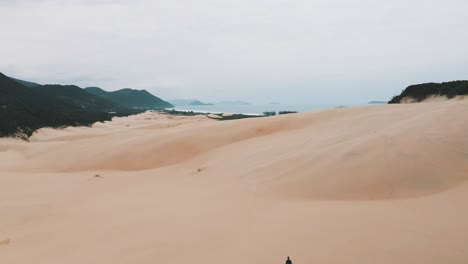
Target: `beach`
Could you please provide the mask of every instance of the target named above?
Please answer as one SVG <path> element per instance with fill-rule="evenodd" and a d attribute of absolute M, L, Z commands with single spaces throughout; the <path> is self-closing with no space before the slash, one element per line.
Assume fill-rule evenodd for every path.
<path fill-rule="evenodd" d="M 235 113 L 253 115 L 261 115 L 265 112 L 276 111 L 274 112 L 286 111 L 307 112 L 325 109 L 340 107 L 348 107 L 363 106 L 367 104 L 342 104 L 336 103 L 334 104 L 305 104 L 301 105 L 287 104 L 258 104 L 236 105 L 198 105 L 176 106 L 173 108 L 167 109 L 169 110 L 174 109 L 180 111 L 191 111 L 201 113 Z"/>
<path fill-rule="evenodd" d="M 402 264 L 427 263 L 468 263 L 468 221 L 468 99 L 411 104 L 337 108 L 294 114 L 229 121 L 217 121 L 204 116 L 187 117 L 166 115 L 151 111 L 135 116 L 115 118 L 110 122 L 96 123 L 91 127 L 72 127 L 61 129 L 40 128 L 28 141 L 0 138 L 0 263 L 50 264 L 57 263 L 219 263 L 228 264 L 251 263 L 262 264 L 283 263 L 289 255 L 295 264 L 316 263 L 398 263 Z"/>

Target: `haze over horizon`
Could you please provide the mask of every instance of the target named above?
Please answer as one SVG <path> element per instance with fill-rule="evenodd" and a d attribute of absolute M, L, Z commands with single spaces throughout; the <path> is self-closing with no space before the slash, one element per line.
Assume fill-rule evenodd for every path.
<path fill-rule="evenodd" d="M 292 104 L 321 103 L 361 103 L 373 100 L 387 100 L 407 86 L 416 83 L 449 81 L 467 78 L 468 56 L 468 35 L 465 31 L 468 24 L 468 2 L 457 0 L 375 1 L 340 0 L 286 1 L 206 0 L 194 1 L 182 0 L 168 1 L 74 0 L 70 1 L 48 0 L 0 1 L 0 21 L 2 36 L 0 71 L 12 77 L 40 83 L 76 84 L 82 87 L 97 86 L 110 91 L 128 87 L 147 90 L 164 99 L 194 98 L 206 101 L 241 100 L 257 103 L 279 102 Z"/>

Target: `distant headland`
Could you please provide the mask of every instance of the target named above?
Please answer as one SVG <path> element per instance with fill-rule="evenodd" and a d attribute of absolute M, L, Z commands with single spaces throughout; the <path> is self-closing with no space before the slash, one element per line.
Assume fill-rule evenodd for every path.
<path fill-rule="evenodd" d="M 440 83 L 426 83 L 422 84 L 412 85 L 403 90 L 400 95 L 395 95 L 389 102 L 389 104 L 410 103 L 417 102 L 421 102 L 430 99 L 434 99 L 440 97 L 442 97 L 438 99 L 451 99 L 457 96 L 468 95 L 468 81 L 464 80 L 465 81 L 456 81 Z"/>
<path fill-rule="evenodd" d="M 143 112 L 147 110 L 164 109 L 173 105 L 153 95 L 145 90 L 136 90 L 128 88 L 112 92 L 108 92 L 96 87 L 91 87 L 84 89 L 74 85 L 61 85 L 53 84 L 43 85 L 36 83 L 12 78 L 0 73 L 0 124 L 0 137 L 15 136 L 22 138 L 27 138 L 36 130 L 43 127 L 88 126 L 94 123 L 111 120 L 115 116 L 127 116 Z"/>

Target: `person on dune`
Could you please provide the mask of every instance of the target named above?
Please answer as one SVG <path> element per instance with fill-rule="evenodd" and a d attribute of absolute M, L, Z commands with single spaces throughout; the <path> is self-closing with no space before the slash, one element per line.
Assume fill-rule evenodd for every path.
<path fill-rule="evenodd" d="M 291 261 L 289 256 L 288 256 L 285 264 L 292 264 L 292 261 Z"/>

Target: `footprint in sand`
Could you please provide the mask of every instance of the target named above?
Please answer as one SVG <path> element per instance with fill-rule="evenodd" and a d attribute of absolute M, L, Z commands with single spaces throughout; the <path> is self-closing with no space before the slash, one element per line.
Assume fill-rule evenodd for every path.
<path fill-rule="evenodd" d="M 196 172 L 197 173 L 199 173 L 205 170 L 205 169 L 203 166 L 202 168 L 198 168 Z"/>
<path fill-rule="evenodd" d="M 94 176 L 88 179 L 88 181 L 90 181 L 94 179 L 101 179 L 105 177 L 99 174 L 95 174 Z"/>
<path fill-rule="evenodd" d="M 4 239 L 6 240 L 1 240 L 0 243 L 0 247 L 6 246 L 6 245 L 10 244 L 10 239 Z"/>

